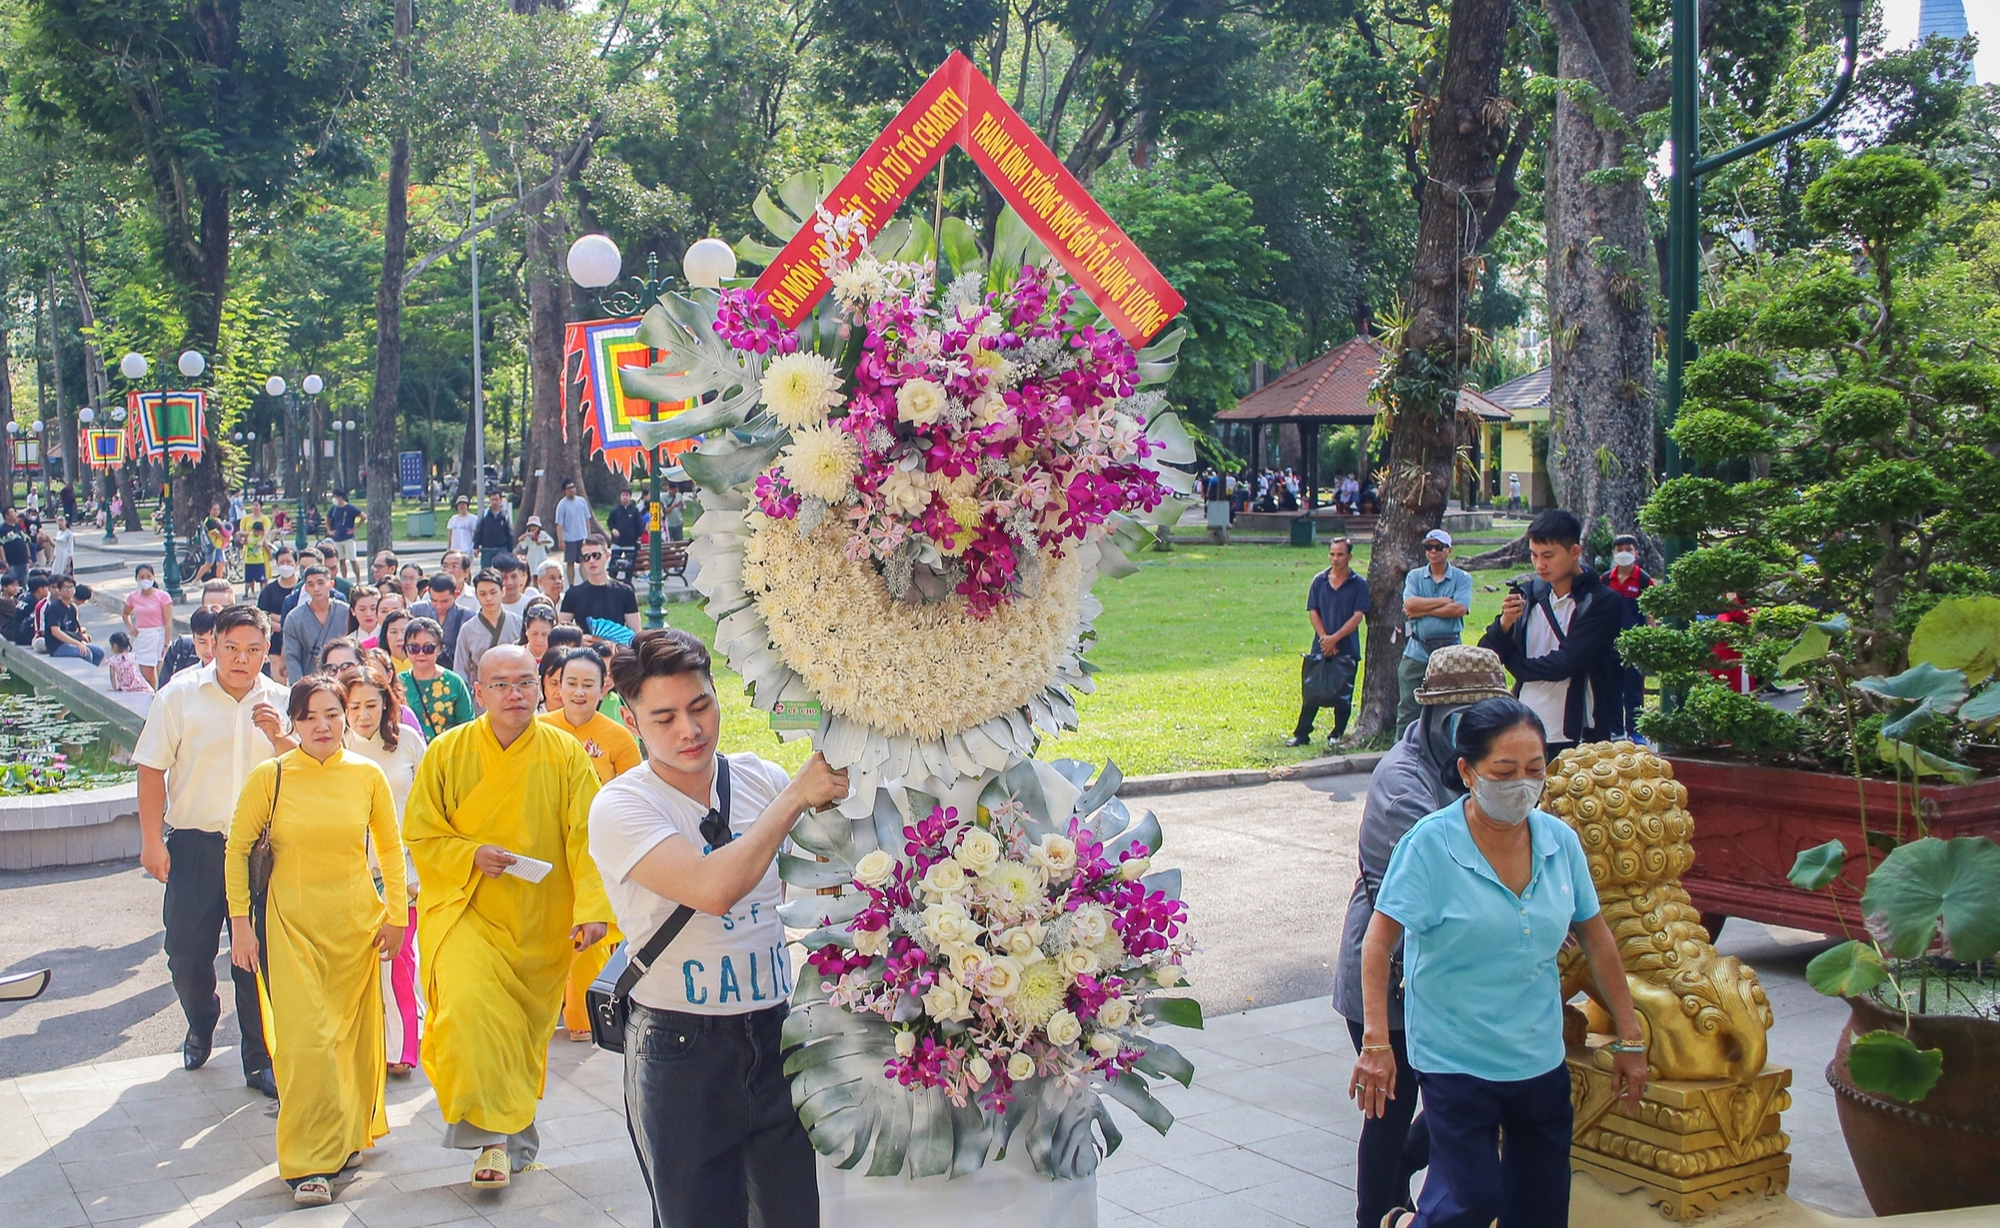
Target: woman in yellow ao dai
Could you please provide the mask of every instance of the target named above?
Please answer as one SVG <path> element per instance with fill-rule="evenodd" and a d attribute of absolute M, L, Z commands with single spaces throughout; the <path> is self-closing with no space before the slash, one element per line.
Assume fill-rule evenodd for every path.
<path fill-rule="evenodd" d="M 252 970 L 259 964 L 259 942 L 251 924 L 248 855 L 269 824 L 274 862 L 265 909 L 262 956 L 270 1001 L 265 1023 L 281 1095 L 277 1127 L 278 1166 L 299 1202 L 310 1205 L 331 1201 L 330 1181 L 386 1132 L 384 1030 L 378 960 L 400 948 L 408 908 L 403 858 L 390 786 L 380 766 L 343 750 L 344 696 L 336 680 L 316 674 L 294 684 L 288 707 L 300 748 L 252 769 L 239 801 L 227 845 L 226 876 L 234 962 Z M 370 838 L 381 852 L 382 891 L 376 889 L 367 856 Z"/>

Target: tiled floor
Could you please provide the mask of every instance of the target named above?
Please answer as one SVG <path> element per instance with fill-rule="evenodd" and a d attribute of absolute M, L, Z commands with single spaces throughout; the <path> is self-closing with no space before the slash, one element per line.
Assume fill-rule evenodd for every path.
<path fill-rule="evenodd" d="M 274 1109 L 234 1078 L 233 1052 L 219 1049 L 207 1068 L 189 1075 L 171 1055 L 108 1062 L 0 1081 L 0 1222 L 12 1228 L 184 1228 L 283 1223 L 286 1228 L 569 1228 L 650 1228 L 650 1216 L 622 1118 L 619 1058 L 558 1040 L 540 1122 L 548 1171 L 520 1174 L 504 1193 L 473 1192 L 466 1183 L 469 1158 L 439 1147 L 440 1120 L 422 1077 L 390 1086 L 391 1133 L 331 1207 L 297 1211 L 275 1171 Z M 1164 1138 L 1122 1113 L 1126 1143 L 1101 1168 L 1098 1190 L 1102 1228 L 1146 1225 L 1333 1228 L 1354 1223 L 1353 1167 L 1360 1119 L 1343 1094 L 1352 1059 L 1347 1034 L 1322 998 L 1212 1019 L 1204 1032 L 1173 1038 L 1199 1071 L 1194 1087 L 1160 1092 L 1179 1120 Z M 1820 1072 L 1839 1021 L 1789 997 L 1783 972 L 1766 978 L 1781 1016 L 1809 1026 L 1779 1029 L 1773 1059 L 1796 1062 L 1794 1193 L 1829 1210 L 1863 1214 Z"/>

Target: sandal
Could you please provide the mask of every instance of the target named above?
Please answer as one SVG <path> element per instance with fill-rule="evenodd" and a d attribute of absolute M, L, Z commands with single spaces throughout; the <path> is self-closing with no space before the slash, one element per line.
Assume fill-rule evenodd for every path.
<path fill-rule="evenodd" d="M 294 1198 L 296 1203 L 303 1206 L 321 1206 L 331 1204 L 332 1194 L 330 1183 L 326 1177 L 309 1177 L 299 1182 L 294 1188 Z"/>
<path fill-rule="evenodd" d="M 414 1070 L 414 1064 L 402 1062 L 392 1062 L 387 1065 L 387 1075 L 392 1078 L 404 1079 L 412 1077 Z"/>
<path fill-rule="evenodd" d="M 471 1181 L 476 1188 L 498 1189 L 506 1187 L 510 1182 L 511 1176 L 509 1159 L 505 1149 L 495 1146 L 482 1150 L 475 1161 Z"/>
<path fill-rule="evenodd" d="M 357 1150 L 351 1153 L 341 1167 L 340 1172 L 344 1174 L 360 1168 L 362 1161 L 362 1152 Z"/>
<path fill-rule="evenodd" d="M 592 1034 L 589 1029 L 566 1029 L 568 1040 L 573 1043 L 584 1043 L 592 1040 Z"/>

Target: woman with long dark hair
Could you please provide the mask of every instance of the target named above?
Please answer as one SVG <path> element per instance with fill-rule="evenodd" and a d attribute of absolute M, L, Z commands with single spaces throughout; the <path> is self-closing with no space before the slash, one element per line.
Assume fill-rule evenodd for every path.
<path fill-rule="evenodd" d="M 278 1169 L 303 1206 L 329 1203 L 332 1179 L 358 1163 L 360 1152 L 388 1133 L 385 1105 L 384 1025 L 378 962 L 401 947 L 408 909 L 403 858 L 389 783 L 379 766 L 345 751 L 345 694 L 329 674 L 313 674 L 292 685 L 288 709 L 299 747 L 252 769 L 240 797 L 225 852 L 232 962 L 248 971 L 263 968 L 270 1001 L 267 1032 L 281 1096 L 277 1126 Z M 260 941 L 251 921 L 250 860 L 253 849 L 268 828 L 272 860 Z M 381 855 L 383 887 L 378 893 L 368 857 L 370 840 Z"/>
<path fill-rule="evenodd" d="M 1362 948 L 1363 1040 L 1349 1089 L 1369 1117 L 1381 1117 L 1399 1089 L 1388 1011 L 1391 954 L 1399 937 L 1404 943 L 1404 1020 L 1409 1065 L 1417 1072 L 1429 1135 L 1429 1168 L 1416 1211 L 1391 1210 L 1382 1228 L 1487 1228 L 1496 1218 L 1508 1228 L 1562 1228 L 1568 1224 L 1572 1120 L 1557 952 L 1574 933 L 1609 1006 L 1619 1037 L 1610 1047 L 1621 1095 L 1636 1105 L 1647 1082 L 1646 1048 L 1614 939 L 1603 919 L 1580 840 L 1563 821 L 1536 808 L 1545 777 L 1544 726 L 1533 710 L 1512 697 L 1495 697 L 1465 708 L 1455 729 L 1456 768 L 1468 794 L 1419 820 L 1397 844 L 1381 883 Z"/>

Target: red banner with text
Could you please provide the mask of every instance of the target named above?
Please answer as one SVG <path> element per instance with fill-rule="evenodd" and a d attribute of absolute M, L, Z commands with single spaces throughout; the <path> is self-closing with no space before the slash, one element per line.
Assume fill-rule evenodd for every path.
<path fill-rule="evenodd" d="M 933 74 L 837 185 L 824 204 L 834 216 L 858 212 L 869 234 L 876 234 L 951 146 L 963 148 L 1089 298 L 1134 346 L 1143 345 L 1181 311 L 1185 301 L 965 55 L 955 51 Z M 754 284 L 785 323 L 796 326 L 831 287 L 820 262 L 826 254 L 824 238 L 809 219 Z"/>

